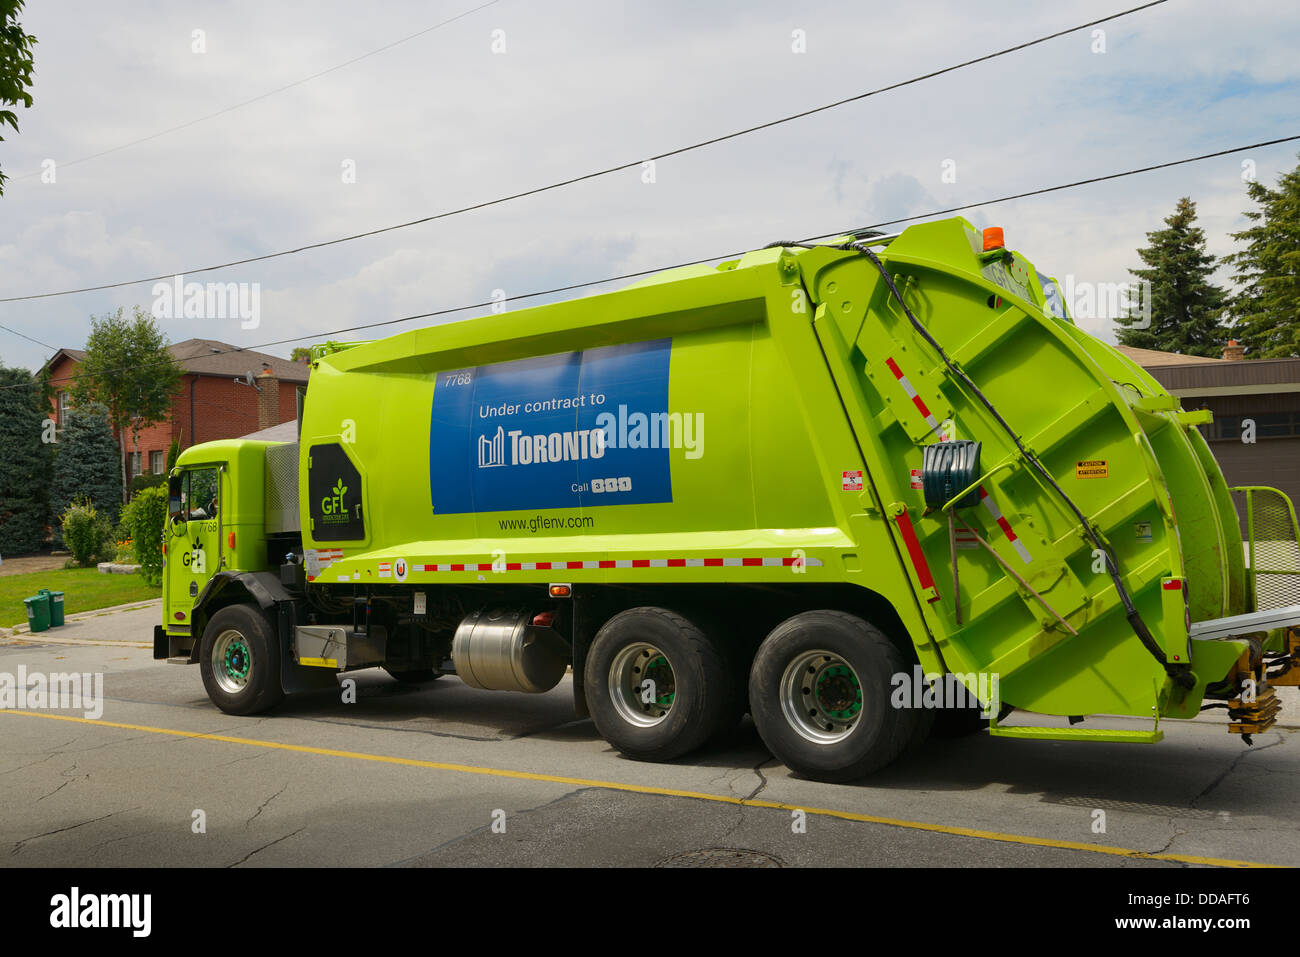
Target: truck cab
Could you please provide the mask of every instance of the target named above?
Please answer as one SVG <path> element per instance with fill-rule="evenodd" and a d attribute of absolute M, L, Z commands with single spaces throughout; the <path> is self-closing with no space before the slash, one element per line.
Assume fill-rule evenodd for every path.
<path fill-rule="evenodd" d="M 169 503 L 167 520 L 163 534 L 163 623 L 155 628 L 155 654 L 164 648 L 168 659 L 193 662 L 202 634 L 202 621 L 195 621 L 195 610 L 203 607 L 218 573 L 258 572 L 270 568 L 265 520 L 264 473 L 267 448 L 277 443 L 235 439 L 196 445 L 181 454 L 168 479 Z"/>

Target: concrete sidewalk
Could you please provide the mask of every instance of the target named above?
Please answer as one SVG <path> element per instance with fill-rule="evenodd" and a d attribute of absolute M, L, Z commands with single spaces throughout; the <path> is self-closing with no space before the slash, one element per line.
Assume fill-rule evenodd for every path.
<path fill-rule="evenodd" d="M 68 616 L 63 626 L 54 627 L 44 632 L 31 634 L 26 623 L 11 629 L 0 628 L 0 643 L 81 644 L 152 648 L 153 627 L 161 621 L 161 598 L 109 607 Z"/>

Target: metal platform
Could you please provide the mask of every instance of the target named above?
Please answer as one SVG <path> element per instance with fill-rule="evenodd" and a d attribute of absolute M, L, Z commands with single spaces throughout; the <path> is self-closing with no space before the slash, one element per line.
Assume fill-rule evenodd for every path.
<path fill-rule="evenodd" d="M 1246 614 L 1200 622 L 1194 622 L 1190 627 L 1189 634 L 1192 639 L 1210 639 L 1227 638 L 1261 632 L 1267 632 L 1277 628 L 1293 625 L 1300 625 L 1300 605 L 1292 605 L 1284 607 L 1259 611 Z"/>

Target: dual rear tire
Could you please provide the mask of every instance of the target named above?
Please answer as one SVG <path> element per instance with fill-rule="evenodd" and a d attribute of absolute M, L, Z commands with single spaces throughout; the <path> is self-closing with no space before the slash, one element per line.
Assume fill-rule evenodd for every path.
<path fill-rule="evenodd" d="M 691 620 L 664 608 L 644 607 L 627 610 L 611 618 L 595 636 L 584 667 L 585 688 L 592 719 L 603 738 L 628 757 L 660 762 L 679 757 L 735 729 L 748 706 L 760 735 L 772 754 L 797 773 L 822 781 L 854 780 L 883 767 L 926 738 L 934 713 L 891 706 L 892 676 L 906 671 L 903 653 L 880 631 L 860 618 L 837 611 L 807 611 L 779 625 L 762 643 L 750 669 L 747 690 L 743 684 L 744 664 L 729 659 L 728 649 L 719 647 Z"/>
<path fill-rule="evenodd" d="M 748 677 L 750 709 L 761 738 L 773 755 L 797 773 L 819 781 L 838 782 L 853 780 L 881 769 L 924 739 L 932 716 L 917 709 L 894 707 L 890 697 L 894 676 L 908 671 L 902 653 L 880 630 L 853 615 L 830 610 L 804 612 L 779 625 L 761 644 Z"/>
<path fill-rule="evenodd" d="M 622 611 L 604 624 L 593 640 L 584 671 L 585 688 L 592 719 L 603 738 L 628 757 L 664 762 L 688 753 L 733 728 L 744 714 L 743 696 L 723 650 L 717 647 L 693 621 L 665 608 L 643 607 Z"/>

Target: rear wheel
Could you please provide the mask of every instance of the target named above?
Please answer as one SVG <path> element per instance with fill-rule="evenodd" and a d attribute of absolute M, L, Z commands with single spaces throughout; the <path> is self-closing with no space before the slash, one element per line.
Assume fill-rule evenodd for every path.
<path fill-rule="evenodd" d="M 776 758 L 798 773 L 816 780 L 835 782 L 856 779 L 892 763 L 908 746 L 924 741 L 924 717 L 917 710 L 891 706 L 892 677 L 905 671 L 903 655 L 881 631 L 861 619 L 845 613 L 830 610 L 804 612 L 779 625 L 762 643 L 751 670 L 749 683 L 750 711 L 763 741 Z"/>
<path fill-rule="evenodd" d="M 258 609 L 248 605 L 233 605 L 219 610 L 209 620 L 203 633 L 200 651 L 200 669 L 205 688 L 210 698 L 223 712 L 239 715 L 256 714 L 271 708 L 284 697 L 280 677 L 280 648 L 268 622 Z"/>
<path fill-rule="evenodd" d="M 732 698 L 722 657 L 696 625 L 674 612 L 662 608 L 646 607 L 627 610 L 611 618 L 597 633 L 585 662 L 584 681 L 592 719 L 603 738 L 628 757 L 658 761 L 670 760 L 695 749 L 719 732 L 729 713 Z"/>

